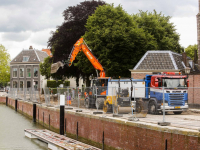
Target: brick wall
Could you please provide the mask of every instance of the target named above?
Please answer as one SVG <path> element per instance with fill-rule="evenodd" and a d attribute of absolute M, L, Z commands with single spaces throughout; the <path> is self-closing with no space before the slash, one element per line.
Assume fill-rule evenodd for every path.
<path fill-rule="evenodd" d="M 6 98 L 4 97 L 0 97 L 0 103 L 6 103 Z"/>
<path fill-rule="evenodd" d="M 196 15 L 197 23 L 197 37 L 198 51 L 198 65 L 200 69 L 200 12 Z M 199 12 L 200 10 L 200 0 L 199 1 Z"/>
<path fill-rule="evenodd" d="M 150 75 L 153 73 L 131 73 L 131 77 L 134 79 L 141 79 L 145 78 L 145 77 L 147 74 Z"/>
<path fill-rule="evenodd" d="M 188 103 L 191 104 L 200 104 L 200 75 L 189 75 L 189 82 L 188 97 Z"/>
<path fill-rule="evenodd" d="M 67 134 L 76 135 L 77 125 L 77 121 L 79 126 L 78 130 L 79 136 L 79 141 L 83 137 L 85 142 L 91 141 L 88 144 L 94 144 L 96 143 L 100 145 L 99 147 L 101 149 L 102 137 L 104 131 L 104 135 L 105 149 L 117 148 L 115 149 L 138 150 L 145 149 L 160 150 L 165 149 L 166 145 L 165 144 L 167 141 L 167 149 L 181 150 L 188 149 L 196 150 L 200 149 L 199 132 L 185 131 L 182 132 L 180 129 L 162 127 L 153 125 L 147 125 L 135 122 L 127 122 L 105 117 L 105 118 L 87 114 L 80 113 L 76 113 L 71 111 L 65 111 L 66 126 L 66 130 Z M 50 129 L 54 128 L 59 131 L 59 109 L 47 107 L 37 104 L 36 108 L 37 112 L 36 117 L 40 124 L 44 124 L 48 128 L 50 122 Z M 33 106 L 31 102 L 18 101 L 18 112 L 21 112 L 22 114 L 31 115 L 28 117 L 32 117 L 32 108 Z M 14 107 L 15 105 L 15 100 L 9 98 L 8 105 Z M 6 98 L 0 98 L 0 102 L 1 101 Z M 38 109 L 39 111 L 39 119 L 38 116 Z"/>

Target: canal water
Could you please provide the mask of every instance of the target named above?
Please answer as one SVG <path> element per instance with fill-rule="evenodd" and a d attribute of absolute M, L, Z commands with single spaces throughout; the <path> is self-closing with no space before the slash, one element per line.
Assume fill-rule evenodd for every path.
<path fill-rule="evenodd" d="M 31 120 L 19 113 L 15 112 L 15 110 L 5 105 L 1 105 L 0 103 L 0 150 L 46 150 L 48 149 L 48 145 L 47 144 L 36 139 L 30 139 L 26 137 L 25 136 L 24 129 L 40 129 L 44 128 L 36 123 L 35 123 Z"/>

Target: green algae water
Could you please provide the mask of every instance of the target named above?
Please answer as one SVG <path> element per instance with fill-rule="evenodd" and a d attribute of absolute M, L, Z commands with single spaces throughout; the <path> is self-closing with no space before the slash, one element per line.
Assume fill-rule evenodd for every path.
<path fill-rule="evenodd" d="M 5 105 L 1 105 L 0 103 L 0 150 L 46 150 L 48 149 L 48 145 L 45 143 L 36 139 L 31 139 L 27 137 L 25 137 L 25 134 L 24 129 L 42 129 L 44 128 L 36 123 L 35 123 L 31 120 L 19 113 L 15 112 L 15 110 Z"/>

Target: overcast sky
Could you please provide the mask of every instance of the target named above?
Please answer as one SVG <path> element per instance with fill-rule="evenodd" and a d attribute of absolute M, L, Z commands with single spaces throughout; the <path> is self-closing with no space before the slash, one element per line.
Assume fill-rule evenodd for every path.
<path fill-rule="evenodd" d="M 4 45 L 10 54 L 12 60 L 22 49 L 28 49 L 31 44 L 33 48 L 41 50 L 43 48 L 47 48 L 47 43 L 48 39 L 51 35 L 50 32 L 55 30 L 57 25 L 61 25 L 64 19 L 62 15 L 63 11 L 70 6 L 75 6 L 85 0 L 33 0 L 35 1 L 27 0 L 0 0 L 0 44 Z M 177 31 L 180 35 L 180 44 L 185 47 L 192 45 L 197 43 L 197 33 L 196 16 L 198 12 L 198 0 L 104 0 L 108 3 L 114 3 L 115 6 L 121 4 L 125 11 L 130 14 L 137 13 L 141 10 L 146 11 L 151 11 L 154 9 L 158 12 L 162 12 L 166 16 L 172 16 L 171 22 L 175 24 Z"/>

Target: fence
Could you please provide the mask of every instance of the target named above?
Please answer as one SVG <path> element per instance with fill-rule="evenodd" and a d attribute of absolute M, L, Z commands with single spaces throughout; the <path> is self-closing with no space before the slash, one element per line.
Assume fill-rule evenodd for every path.
<path fill-rule="evenodd" d="M 131 120 L 136 121 L 138 120 L 144 122 L 165 125 L 169 122 L 171 125 L 179 127 L 187 127 L 195 129 L 200 129 L 200 118 L 199 120 L 200 112 L 198 109 L 200 109 L 200 87 L 184 87 L 186 86 L 166 87 L 168 86 L 162 87 L 152 88 L 146 87 L 137 87 L 137 84 L 131 88 L 129 87 L 97 87 L 98 86 L 91 87 L 87 87 L 82 89 L 70 87 L 62 88 L 57 88 L 56 94 L 53 94 L 49 88 L 44 88 L 44 95 L 40 95 L 38 91 L 33 88 L 23 89 L 10 89 L 8 96 L 16 99 L 16 98 L 28 101 L 36 102 L 40 102 L 48 106 L 58 107 L 60 102 L 59 103 L 59 98 L 61 94 L 65 94 L 65 101 L 66 107 L 74 107 L 75 109 L 80 108 L 78 109 L 87 108 L 83 111 L 100 112 L 105 116 L 116 117 L 123 117 L 123 119 Z M 192 105 L 194 109 L 192 109 Z M 190 109 L 188 110 L 188 106 Z"/>
<path fill-rule="evenodd" d="M 19 99 L 27 101 L 38 102 L 40 103 L 41 102 L 40 99 L 40 95 L 39 91 L 35 90 L 35 88 L 22 88 L 24 89 L 20 88 L 11 88 L 8 93 L 8 96 L 15 99 Z"/>

